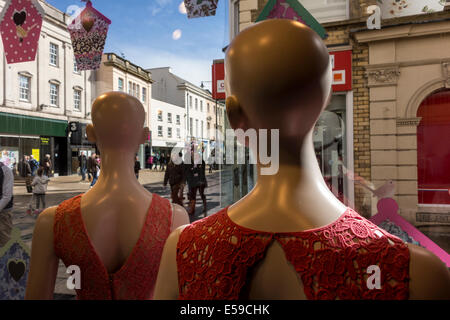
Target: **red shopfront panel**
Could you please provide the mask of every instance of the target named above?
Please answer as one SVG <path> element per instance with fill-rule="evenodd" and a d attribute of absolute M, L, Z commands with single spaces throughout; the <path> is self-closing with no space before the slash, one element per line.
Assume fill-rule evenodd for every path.
<path fill-rule="evenodd" d="M 418 202 L 421 204 L 450 204 L 450 196 L 449 192 L 450 188 L 450 90 L 446 90 L 434 94 L 425 99 L 418 110 L 417 116 L 422 118 L 417 130 L 418 177 Z"/>
<path fill-rule="evenodd" d="M 225 100 L 226 98 L 225 87 L 225 77 L 224 60 L 215 60 L 212 67 L 212 93 L 213 99 L 218 100 Z"/>
<path fill-rule="evenodd" d="M 330 57 L 333 68 L 333 92 L 352 91 L 352 50 L 346 50 L 344 51 L 340 51 L 330 52 Z"/>

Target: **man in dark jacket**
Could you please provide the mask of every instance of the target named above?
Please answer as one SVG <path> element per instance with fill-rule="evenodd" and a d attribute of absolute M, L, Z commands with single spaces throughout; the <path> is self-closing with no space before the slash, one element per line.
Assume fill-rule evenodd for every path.
<path fill-rule="evenodd" d="M 83 151 L 79 157 L 79 163 L 80 173 L 82 177 L 82 181 L 84 182 L 86 178 L 86 173 L 88 164 L 88 160 L 84 152 Z"/>
<path fill-rule="evenodd" d="M 11 232 L 13 226 L 11 213 L 13 206 L 13 195 L 14 177 L 11 169 L 10 169 L 0 161 L 0 249 L 10 240 Z"/>
<path fill-rule="evenodd" d="M 195 214 L 197 191 L 199 191 L 201 198 L 203 202 L 203 213 L 206 218 L 207 210 L 207 202 L 206 197 L 204 192 L 207 187 L 207 182 L 205 170 L 206 170 L 206 164 L 203 159 L 201 163 L 195 164 L 197 161 L 192 160 L 193 164 L 189 164 L 185 166 L 186 170 L 186 175 L 188 187 L 188 198 L 190 202 L 188 212 L 191 216 Z M 191 154 L 192 159 L 194 159 L 194 154 Z"/>
<path fill-rule="evenodd" d="M 186 179 L 185 175 L 184 164 L 182 163 L 177 165 L 171 160 L 170 160 L 165 172 L 164 181 L 164 187 L 166 187 L 168 182 L 169 182 L 171 190 L 171 194 L 172 202 L 183 206 L 183 202 L 180 198 L 180 189 Z"/>

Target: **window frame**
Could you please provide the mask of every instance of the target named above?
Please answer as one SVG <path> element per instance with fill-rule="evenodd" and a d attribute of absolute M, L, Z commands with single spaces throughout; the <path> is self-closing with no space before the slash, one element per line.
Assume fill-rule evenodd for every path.
<path fill-rule="evenodd" d="M 50 66 L 59 67 L 59 45 L 56 44 L 52 42 L 50 42 L 49 47 L 49 64 Z M 52 48 L 55 48 L 55 52 L 53 52 Z M 53 58 L 55 59 L 55 63 L 53 63 Z"/>
<path fill-rule="evenodd" d="M 31 101 L 31 77 L 21 74 L 19 74 L 19 101 L 24 102 L 30 103 Z M 27 79 L 27 83 L 28 87 L 27 88 L 23 88 L 22 85 L 22 79 Z M 27 98 L 22 98 L 22 90 L 26 90 L 27 92 Z"/>
<path fill-rule="evenodd" d="M 74 106 L 74 110 L 78 112 L 81 112 L 82 102 L 82 90 L 76 89 L 77 88 L 73 89 L 73 96 Z M 79 94 L 79 100 L 78 98 L 79 104 L 79 108 L 76 108 L 76 100 L 77 102 L 76 95 L 78 92 Z"/>
<path fill-rule="evenodd" d="M 50 106 L 53 107 L 59 108 L 60 98 L 59 100 L 60 86 L 59 84 L 50 82 Z M 53 96 L 57 97 L 56 98 L 56 103 L 53 103 Z M 56 94 L 54 93 L 52 89 L 54 86 Z"/>
<path fill-rule="evenodd" d="M 157 113 L 157 121 L 159 122 L 163 122 L 163 112 L 162 110 L 158 110 Z"/>

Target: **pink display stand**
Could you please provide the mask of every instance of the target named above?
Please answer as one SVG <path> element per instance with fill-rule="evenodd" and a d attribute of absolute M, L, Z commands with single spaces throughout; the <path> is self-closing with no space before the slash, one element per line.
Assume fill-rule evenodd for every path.
<path fill-rule="evenodd" d="M 399 207 L 395 200 L 390 198 L 384 198 L 379 200 L 377 205 L 378 213 L 369 220 L 384 229 L 387 229 L 382 225 L 387 226 L 394 227 L 397 232 L 392 232 L 392 230 L 386 230 L 389 232 L 405 241 L 419 245 L 427 249 L 433 253 L 438 257 L 450 268 L 450 255 L 431 240 L 398 214 Z M 405 240 L 405 236 L 409 238 Z"/>
<path fill-rule="evenodd" d="M 36 56 L 43 20 L 45 14 L 43 9 L 37 0 L 7 0 L 3 9 L 0 15 L 0 22 L 1 35 L 7 63 L 10 64 L 34 61 Z"/>

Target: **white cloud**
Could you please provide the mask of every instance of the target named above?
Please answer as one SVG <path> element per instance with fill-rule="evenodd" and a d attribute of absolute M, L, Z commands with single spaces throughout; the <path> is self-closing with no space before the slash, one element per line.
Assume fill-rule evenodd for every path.
<path fill-rule="evenodd" d="M 173 40 L 178 40 L 180 39 L 182 35 L 182 31 L 180 29 L 177 29 L 173 32 L 172 36 Z"/>
<path fill-rule="evenodd" d="M 152 5 L 151 5 L 148 7 L 150 10 L 152 14 L 152 16 L 155 16 L 163 10 L 169 5 L 172 4 L 173 0 L 155 0 L 156 4 Z"/>
<path fill-rule="evenodd" d="M 178 9 L 181 14 L 187 14 L 187 13 L 184 1 L 183 0 L 180 4 Z"/>

